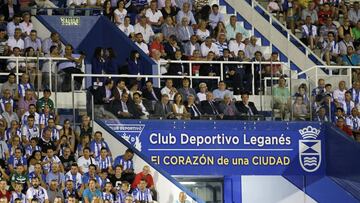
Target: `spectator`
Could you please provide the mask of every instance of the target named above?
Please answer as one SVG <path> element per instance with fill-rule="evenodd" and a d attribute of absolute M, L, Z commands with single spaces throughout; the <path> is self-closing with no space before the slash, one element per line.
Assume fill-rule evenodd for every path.
<path fill-rule="evenodd" d="M 64 167 L 65 172 L 70 171 L 72 166 L 74 163 L 76 164 L 75 158 L 73 154 L 74 154 L 73 150 L 71 150 L 70 146 L 67 146 L 63 148 L 62 155 L 59 157 Z M 62 137 L 63 139 L 63 136 Z"/>
<path fill-rule="evenodd" d="M 344 65 L 351 66 L 356 66 L 360 65 L 360 58 L 358 54 L 354 52 L 354 48 L 352 46 L 348 46 L 347 48 L 347 52 L 345 56 L 344 54 L 342 57 L 342 62 Z"/>
<path fill-rule="evenodd" d="M 241 101 L 236 102 L 235 105 L 237 108 L 240 114 L 243 114 L 247 116 L 251 116 L 258 115 L 259 113 L 254 103 L 249 101 L 249 93 L 245 91 L 241 93 Z"/>
<path fill-rule="evenodd" d="M 114 21 L 114 12 L 112 8 L 111 2 L 110 0 L 106 0 L 105 2 L 104 0 L 103 9 L 103 15 L 107 18 L 112 22 Z"/>
<path fill-rule="evenodd" d="M 174 103 L 172 105 L 172 109 L 173 113 L 178 120 L 185 119 L 189 119 L 189 115 L 190 116 L 186 110 L 185 106 L 184 106 L 182 97 L 180 93 L 176 93 L 174 97 Z"/>
<path fill-rule="evenodd" d="M 331 65 L 333 63 L 339 63 L 339 53 L 340 55 L 339 49 L 339 45 L 340 44 L 336 43 L 334 33 L 330 32 L 328 34 L 327 40 L 323 42 L 322 49 L 322 57 L 326 62 L 327 65 Z"/>
<path fill-rule="evenodd" d="M 168 42 L 164 44 L 164 47 L 166 55 L 168 59 L 173 59 L 175 58 L 175 54 L 178 50 L 179 51 L 182 53 L 184 52 L 181 43 L 178 43 L 175 35 L 171 35 L 168 40 Z"/>
<path fill-rule="evenodd" d="M 97 181 L 94 179 L 90 179 L 89 182 L 89 187 L 84 190 L 83 195 L 83 202 L 86 203 L 90 203 L 100 201 L 102 197 L 102 194 L 100 190 L 96 188 Z"/>
<path fill-rule="evenodd" d="M 209 51 L 214 53 L 216 57 L 220 56 L 220 53 L 218 48 L 216 44 L 213 42 L 211 37 L 207 37 L 205 41 L 201 44 L 201 55 L 204 57 L 208 56 Z"/>
<path fill-rule="evenodd" d="M 180 191 L 178 200 L 175 201 L 175 203 L 191 203 L 189 202 L 191 201 L 187 200 L 187 196 L 185 192 L 181 192 Z"/>
<path fill-rule="evenodd" d="M 351 91 L 353 102 L 354 100 L 356 107 L 360 101 L 360 83 L 359 81 L 355 81 L 357 82 L 354 82 L 352 88 L 349 89 L 350 93 Z"/>
<path fill-rule="evenodd" d="M 356 25 L 357 26 L 353 27 L 351 31 L 352 31 L 352 35 L 355 42 L 359 43 L 360 39 L 360 20 L 359 20 Z"/>
<path fill-rule="evenodd" d="M 152 29 L 155 33 L 157 33 L 161 31 L 162 23 L 163 25 L 164 19 L 162 13 L 159 9 L 158 11 L 157 1 L 156 0 L 152 0 L 150 3 L 150 8 L 146 10 L 146 14 L 145 15 L 149 24 L 151 25 Z"/>
<path fill-rule="evenodd" d="M 230 23 L 226 26 L 227 40 L 235 39 L 236 33 L 243 33 L 241 34 L 245 37 L 243 38 L 248 38 L 250 37 L 248 31 L 243 28 L 237 21 L 237 19 L 235 15 L 234 15 L 230 17 Z"/>
<path fill-rule="evenodd" d="M 159 101 L 161 98 L 161 93 L 159 88 L 155 87 L 153 87 L 153 84 L 151 80 L 147 80 L 149 81 L 146 81 L 146 84 L 142 91 L 143 94 L 141 95 L 146 99 L 152 101 Z"/>
<path fill-rule="evenodd" d="M 23 140 L 24 144 L 28 144 L 28 142 L 34 138 L 37 139 L 40 137 L 39 129 L 35 124 L 35 118 L 33 115 L 29 115 L 28 117 L 27 115 L 27 124 L 22 124 L 22 142 Z"/>
<path fill-rule="evenodd" d="M 164 49 L 163 42 L 164 37 L 162 33 L 157 33 L 156 35 L 155 33 L 154 39 L 150 45 L 150 49 L 151 51 L 156 50 L 158 50 L 161 54 L 162 57 L 165 57 L 166 55 L 166 53 Z"/>
<path fill-rule="evenodd" d="M 184 44 L 184 48 L 185 52 L 184 54 L 187 56 L 192 56 L 194 51 L 196 50 L 200 51 L 200 45 L 197 41 L 197 39 L 196 35 L 192 35 L 190 38 L 190 40 Z"/>
<path fill-rule="evenodd" d="M 42 46 L 40 38 L 38 38 L 36 30 L 31 30 L 29 34 L 24 40 L 24 46 L 25 48 L 32 47 L 38 54 L 42 53 Z"/>
<path fill-rule="evenodd" d="M 115 166 L 120 165 L 123 167 L 122 174 L 122 176 L 123 180 L 128 182 L 131 183 L 133 182 L 135 177 L 134 168 L 134 164 L 132 158 L 133 160 L 134 153 L 131 149 L 127 149 L 123 155 L 120 155 L 115 158 L 114 163 Z"/>
<path fill-rule="evenodd" d="M 219 22 L 218 23 L 212 32 L 212 36 L 211 34 L 212 37 L 217 39 L 218 38 L 220 34 L 225 34 L 225 35 L 227 34 L 225 24 L 224 26 L 224 22 L 221 21 Z"/>
<path fill-rule="evenodd" d="M 350 137 L 353 138 L 352 130 L 346 125 L 344 117 L 339 117 L 336 121 L 336 126 Z"/>
<path fill-rule="evenodd" d="M 188 25 L 189 23 L 189 21 L 187 17 L 183 17 L 180 19 L 182 20 L 176 21 L 180 23 L 177 25 L 176 34 L 176 38 L 183 43 L 187 43 L 190 39 L 193 34 L 194 36 L 194 32 L 192 27 Z"/>
<path fill-rule="evenodd" d="M 298 95 L 295 100 L 293 106 L 292 110 L 293 112 L 293 117 L 297 120 L 305 120 L 309 117 L 308 110 L 306 104 L 305 104 L 302 96 Z"/>
<path fill-rule="evenodd" d="M 117 7 L 114 11 L 114 18 L 115 24 L 117 24 L 119 26 L 124 23 L 124 20 L 127 15 L 127 10 L 125 8 L 125 2 L 122 0 L 121 0 L 117 2 Z"/>
<path fill-rule="evenodd" d="M 63 54 L 64 48 L 63 44 L 61 43 L 59 34 L 55 32 L 52 32 L 49 38 L 44 39 L 42 43 L 42 52 L 43 50 L 44 54 L 48 54 L 50 53 L 50 49 L 52 46 L 56 46 L 58 50 L 58 53 Z M 45 0 L 47 1 L 49 0 Z"/>
<path fill-rule="evenodd" d="M 16 62 L 16 58 L 13 58 L 14 57 L 21 57 L 21 52 L 20 48 L 16 47 L 15 46 L 12 50 L 12 54 L 9 56 L 13 59 L 8 59 L 7 62 L 6 70 L 10 72 L 16 72 L 16 66 L 17 68 Z M 26 72 L 26 65 L 25 60 L 21 59 L 18 59 L 18 70 L 21 72 Z"/>
<path fill-rule="evenodd" d="M 5 110 L 1 115 L 4 119 L 6 122 L 10 124 L 13 121 L 19 121 L 19 119 L 16 113 L 14 111 L 13 113 L 12 105 L 11 103 L 7 103 L 3 106 L 6 108 L 4 108 Z"/>
<path fill-rule="evenodd" d="M 354 50 L 354 46 L 351 40 L 351 35 L 348 33 L 347 32 L 344 36 L 343 40 L 338 43 L 339 45 L 339 51 L 341 56 L 343 56 L 347 54 L 347 49 L 349 46 L 353 48 L 351 49 Z"/>
<path fill-rule="evenodd" d="M 341 106 L 344 110 L 344 112 L 346 116 L 350 116 L 351 115 L 351 111 L 354 107 L 355 109 L 355 104 L 352 100 L 352 95 L 350 91 L 346 91 L 345 93 L 345 97 L 344 101 L 340 103 Z"/>
<path fill-rule="evenodd" d="M 168 40 L 171 35 L 176 35 L 176 29 L 174 25 L 174 22 L 171 16 L 167 16 L 165 19 L 165 22 L 163 26 L 162 25 L 162 29 L 161 31 L 165 39 Z M 168 0 L 166 1 L 171 1 L 169 0 Z"/>
<path fill-rule="evenodd" d="M 228 50 L 228 44 L 226 40 L 226 35 L 224 33 L 220 33 L 217 39 L 218 39 L 215 43 L 217 46 L 219 51 L 219 55 L 220 57 L 224 56 L 224 50 Z"/>
<path fill-rule="evenodd" d="M 148 45 L 143 41 L 143 37 L 142 33 L 137 33 L 136 36 L 136 40 L 135 44 L 146 54 L 149 55 L 150 53 L 148 49 Z"/>
<path fill-rule="evenodd" d="M 316 5 L 315 2 L 309 2 L 309 3 L 308 7 L 302 10 L 302 15 L 301 19 L 305 22 L 308 16 L 310 16 L 310 20 L 311 24 L 315 25 L 318 24 L 318 14 L 316 8 L 315 9 Z"/>
<path fill-rule="evenodd" d="M 129 16 L 125 16 L 124 21 L 125 22 L 119 25 L 118 26 L 118 27 L 126 36 L 131 38 L 135 38 L 135 33 L 134 26 L 130 24 L 131 20 Z"/>
<path fill-rule="evenodd" d="M 186 109 L 187 107 L 187 112 L 189 112 L 191 120 L 192 119 L 201 119 L 199 118 L 203 115 L 202 110 L 200 106 L 201 105 L 196 104 L 195 101 L 195 96 L 191 94 L 187 96 L 187 104 Z"/>
<path fill-rule="evenodd" d="M 91 70 L 92 74 L 102 74 L 104 71 L 105 73 L 105 65 L 106 65 L 104 49 L 100 47 L 96 47 L 94 53 L 94 55 L 91 62 L 92 69 Z M 93 83 L 97 83 L 101 81 L 102 81 L 102 79 L 98 77 L 93 77 L 92 80 Z"/>
<path fill-rule="evenodd" d="M 173 114 L 171 104 L 169 102 L 169 98 L 168 94 L 162 94 L 161 99 L 161 100 L 156 102 L 154 108 L 154 115 L 164 119 L 171 118 L 173 118 Z"/>
<path fill-rule="evenodd" d="M 158 3 L 158 8 L 161 9 L 162 14 L 164 19 L 167 19 L 169 17 L 171 18 L 173 22 L 176 22 L 176 16 L 179 10 L 177 6 L 176 8 L 176 4 L 174 0 L 159 0 Z"/>
<path fill-rule="evenodd" d="M 93 157 L 97 158 L 100 154 L 100 150 L 103 148 L 109 150 L 108 144 L 107 143 L 102 137 L 102 133 L 100 131 L 96 131 L 94 135 L 94 139 L 90 142 L 90 153 Z"/>
<path fill-rule="evenodd" d="M 145 16 L 143 16 L 139 19 L 141 20 L 134 26 L 135 33 L 141 33 L 146 44 L 150 42 L 150 38 L 154 36 L 154 34 L 153 30 L 149 24 L 148 25 L 147 20 Z"/>
<path fill-rule="evenodd" d="M 224 81 L 220 81 L 218 84 L 218 88 L 213 91 L 213 95 L 215 100 L 219 101 L 223 100 L 223 99 L 225 95 L 229 95 L 232 100 L 233 96 L 233 93 L 227 89 L 226 88 L 226 83 Z"/>
<path fill-rule="evenodd" d="M 20 24 L 21 20 L 21 17 L 18 13 L 14 15 L 12 21 L 10 21 L 7 25 L 7 32 L 6 32 L 9 38 L 14 36 L 16 28 L 19 28 L 20 30 L 20 34 L 21 32 Z"/>
<path fill-rule="evenodd" d="M 305 20 L 305 24 L 302 27 L 302 38 L 301 38 L 305 45 L 310 46 L 310 49 L 314 50 L 318 40 L 317 32 L 317 28 L 311 21 L 311 16 L 307 16 Z"/>
<path fill-rule="evenodd" d="M 152 193 L 154 190 L 155 192 L 155 187 L 153 178 L 151 174 L 150 173 L 150 167 L 147 165 L 146 164 L 143 168 L 142 172 L 136 174 L 135 178 L 131 186 L 132 189 L 136 189 L 139 184 L 140 184 L 141 180 L 146 180 L 147 183 L 146 188 L 150 189 Z"/>
<path fill-rule="evenodd" d="M 320 8 L 320 10 L 318 12 L 318 21 L 320 26 L 325 24 L 326 20 L 327 19 L 333 17 L 333 13 L 331 9 L 329 4 L 328 3 L 324 3 Z"/>
<path fill-rule="evenodd" d="M 83 157 L 82 155 L 79 159 L 78 157 L 77 163 L 79 168 L 79 172 L 82 174 L 84 174 L 88 172 L 89 170 L 89 166 L 90 164 L 94 164 L 96 163 L 94 158 L 90 157 L 90 148 L 86 147 L 83 147 Z"/>
<path fill-rule="evenodd" d="M 173 80 L 171 79 L 166 79 L 165 87 L 161 89 L 161 93 L 162 95 L 167 94 L 170 100 L 173 101 L 174 99 L 175 94 L 178 92 L 176 88 L 174 87 L 173 86 Z"/>
<path fill-rule="evenodd" d="M 186 63 L 182 63 L 180 61 L 183 60 L 183 56 L 181 50 L 176 50 L 175 55 L 174 61 L 175 60 L 180 62 L 180 63 L 171 63 L 168 69 L 167 75 L 172 75 L 185 76 L 189 75 L 189 65 Z M 174 79 L 174 86 L 179 87 L 180 85 L 180 79 Z"/>
<path fill-rule="evenodd" d="M 346 125 L 351 129 L 355 138 L 357 138 L 357 135 L 359 135 L 360 119 L 358 116 L 359 114 L 358 110 L 355 106 L 353 109 L 352 107 L 351 114 L 344 120 L 346 121 Z"/>
<path fill-rule="evenodd" d="M 189 78 L 183 78 L 182 81 L 182 87 L 178 89 L 178 91 L 181 95 L 185 102 L 186 100 L 187 102 L 187 98 L 189 95 L 193 95 L 196 99 L 197 102 L 198 100 L 198 99 L 196 95 L 196 93 L 194 89 L 190 87 L 190 82 L 191 82 Z"/>
<path fill-rule="evenodd" d="M 20 23 L 20 27 L 24 36 L 26 36 L 30 35 L 31 30 L 33 30 L 33 25 L 31 21 L 31 17 L 29 13 L 25 12 L 26 13 L 23 13 L 22 17 L 23 21 Z"/>
<path fill-rule="evenodd" d="M 202 101 L 201 102 L 201 106 L 205 115 L 215 116 L 219 116 L 218 104 L 214 101 L 213 97 L 213 93 L 211 92 L 207 92 L 206 95 L 206 100 Z"/>
<path fill-rule="evenodd" d="M 346 84 L 345 81 L 340 81 L 339 84 L 338 89 L 334 90 L 333 97 L 335 102 L 342 103 L 344 100 L 345 102 L 345 94 L 347 90 L 346 88 Z"/>
<path fill-rule="evenodd" d="M 224 20 L 224 16 L 223 14 L 219 12 L 219 6 L 217 4 L 213 4 L 211 8 L 212 8 L 212 11 L 209 17 L 209 21 L 210 21 L 209 23 L 212 29 L 213 29 L 217 26 L 218 22 L 223 22 Z"/>
<path fill-rule="evenodd" d="M 47 185 L 51 187 L 52 182 L 55 180 L 57 184 L 56 187 L 56 188 L 59 187 L 60 189 L 64 189 L 65 185 L 65 177 L 63 173 L 61 171 L 60 173 L 60 168 L 58 163 L 55 162 L 51 164 L 51 169 L 49 173 L 48 173 L 46 177 L 46 181 Z M 49 194 L 48 194 L 49 196 L 51 195 Z M 57 192 L 59 192 L 58 190 Z"/>
<path fill-rule="evenodd" d="M 33 177 L 31 183 L 32 183 L 32 187 L 29 188 L 26 193 L 26 198 L 28 202 L 32 202 L 32 199 L 36 199 L 40 202 L 48 202 L 49 200 L 47 192 L 41 185 L 40 187 L 40 182 L 39 177 Z"/>
<path fill-rule="evenodd" d="M 15 105 L 15 103 L 12 97 L 11 96 L 11 91 L 8 89 L 4 89 L 2 98 L 0 98 L 0 112 L 5 112 L 5 105 L 6 103 L 10 103 L 11 104 L 11 108 L 14 109 Z"/>
<path fill-rule="evenodd" d="M 350 24 L 350 23 L 349 19 L 344 19 L 344 21 L 343 25 L 341 25 L 338 29 L 339 40 L 343 40 L 346 34 L 350 34 L 350 39 L 354 38 L 352 36 L 352 34 Z"/>
<path fill-rule="evenodd" d="M 77 164 L 76 162 L 71 165 L 71 169 L 65 174 L 66 185 L 66 189 L 68 189 L 68 183 L 66 182 L 70 181 L 74 184 L 71 185 L 73 186 L 75 190 L 80 189 L 80 188 L 82 184 L 82 176 L 79 172 L 79 169 Z"/>
<path fill-rule="evenodd" d="M 333 23 L 333 21 L 331 17 L 330 17 L 326 19 L 326 24 L 325 24 L 321 26 L 319 31 L 320 41 L 327 41 L 329 37 L 329 33 L 333 33 L 332 34 L 334 38 L 333 40 L 336 41 L 338 39 L 338 35 L 336 26 Z"/>
<path fill-rule="evenodd" d="M 96 159 L 97 164 L 98 172 L 100 172 L 104 170 L 108 172 L 109 173 L 113 173 L 112 162 L 113 162 L 112 158 L 108 153 L 108 149 L 106 147 L 102 147 L 100 151 L 100 154 Z"/>
<path fill-rule="evenodd" d="M 20 98 L 19 102 L 18 103 L 18 113 L 19 117 L 22 117 L 23 114 L 29 110 L 29 105 L 31 104 L 35 105 L 37 103 L 35 98 L 33 94 L 34 94 L 32 90 L 30 89 L 26 89 L 25 93 L 25 97 Z"/>
<path fill-rule="evenodd" d="M 3 16 L 4 20 L 9 21 L 12 19 L 18 18 L 21 16 L 17 15 L 19 13 L 20 9 L 18 5 L 15 5 L 13 0 L 7 0 L 9 1 L 4 1 L 1 5 L 1 12 Z M 15 22 L 17 22 L 17 27 L 19 22 L 20 24 L 20 19 L 19 19 Z M 11 21 L 14 22 L 16 21 Z"/>
<path fill-rule="evenodd" d="M 66 183 L 66 187 L 62 192 L 64 199 L 67 200 L 68 203 L 70 203 L 70 198 L 74 198 L 79 199 L 79 195 L 77 190 L 74 186 L 73 182 L 71 180 L 67 180 Z M 75 201 L 73 202 L 75 203 Z"/>
<path fill-rule="evenodd" d="M 144 202 L 153 203 L 153 201 L 150 189 L 146 188 L 147 184 L 147 181 L 144 179 L 142 179 L 135 190 L 133 191 L 132 195 L 134 198 L 136 202 Z"/>
<path fill-rule="evenodd" d="M 242 41 L 242 34 L 240 33 L 236 33 L 236 35 L 235 40 L 230 40 L 229 43 L 229 49 L 231 53 L 232 57 L 236 57 L 238 53 L 240 50 L 244 51 L 245 49 L 245 45 Z"/>
<path fill-rule="evenodd" d="M 352 8 L 349 11 L 348 15 L 351 25 L 355 26 L 360 19 L 360 11 L 359 2 L 353 2 Z"/>
<path fill-rule="evenodd" d="M 320 106 L 316 112 L 316 114 L 314 118 L 313 117 L 314 121 L 325 122 L 329 122 L 330 120 L 328 116 L 326 114 L 326 108 L 324 106 Z"/>
<path fill-rule="evenodd" d="M 254 36 L 253 35 L 250 39 L 250 43 L 245 46 L 245 54 L 247 58 L 251 58 L 251 59 L 255 57 L 255 53 L 258 52 L 262 53 L 261 52 L 261 48 L 258 44 L 257 46 L 257 38 Z"/>
<path fill-rule="evenodd" d="M 240 116 L 240 112 L 237 109 L 234 102 L 233 103 L 231 96 L 233 95 L 225 94 L 222 101 L 220 102 L 219 107 L 219 112 L 223 115 L 223 119 L 229 120 L 233 120 L 238 118 Z"/>
<path fill-rule="evenodd" d="M 286 81 L 284 77 L 280 77 L 279 80 L 278 86 L 273 88 L 273 92 L 272 92 L 274 100 L 273 103 L 273 107 L 274 109 L 278 109 L 280 110 L 281 118 L 284 119 L 285 119 L 286 116 L 290 109 L 290 95 L 289 90 L 286 86 Z"/>
<path fill-rule="evenodd" d="M 1 93 L 3 97 L 4 95 L 4 93 L 7 88 L 10 92 L 9 96 L 13 98 L 17 95 L 16 94 L 18 86 L 16 83 L 16 77 L 14 73 L 10 73 L 8 76 L 8 80 L 4 83 L 3 84 L 1 87 Z"/>
<path fill-rule="evenodd" d="M 227 84 L 228 88 L 232 90 L 236 95 L 240 94 L 241 90 L 242 92 L 244 88 L 243 76 L 240 74 L 236 72 L 236 68 L 232 66 L 230 68 L 229 66 L 228 73 L 227 71 L 225 78 L 226 76 L 225 83 Z M 251 85 L 250 87 L 252 87 Z"/>
<path fill-rule="evenodd" d="M 180 12 L 179 10 L 176 16 L 176 21 L 178 22 L 182 22 L 184 21 L 184 17 L 187 18 L 187 23 L 191 22 L 191 25 L 195 25 L 197 24 L 193 15 L 193 14 L 190 9 L 190 3 L 188 2 L 184 2 L 182 5 Z"/>
<path fill-rule="evenodd" d="M 10 50 L 11 48 L 11 50 L 16 47 L 20 49 L 20 50 L 22 53 L 25 47 L 24 42 L 25 41 L 21 38 L 22 32 L 20 28 L 15 28 L 14 35 L 9 37 L 7 44 Z"/>
<path fill-rule="evenodd" d="M 208 29 L 205 27 L 207 27 L 207 23 L 204 21 L 200 21 L 199 24 L 199 26 L 196 32 L 197 37 L 199 41 L 203 42 L 208 37 L 210 37 L 210 33 Z"/>
<path fill-rule="evenodd" d="M 72 45 L 68 44 L 67 46 L 66 44 L 65 50 L 64 57 L 68 59 L 67 61 L 63 61 L 59 62 L 58 67 L 58 69 L 59 73 L 63 73 L 64 75 L 62 86 L 62 90 L 65 91 L 70 91 L 71 87 L 69 83 L 65 82 L 66 81 L 70 81 L 71 79 L 71 75 L 74 74 L 83 74 L 83 73 L 80 68 L 82 64 L 85 57 L 85 55 L 84 54 L 76 55 L 78 54 L 73 54 L 73 49 Z M 75 90 L 80 88 L 82 84 L 83 77 L 74 77 L 74 79 L 75 83 L 73 84 Z"/>

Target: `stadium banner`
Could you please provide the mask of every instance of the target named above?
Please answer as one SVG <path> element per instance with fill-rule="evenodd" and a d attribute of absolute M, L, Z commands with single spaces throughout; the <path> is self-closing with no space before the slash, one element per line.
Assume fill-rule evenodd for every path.
<path fill-rule="evenodd" d="M 172 175 L 325 175 L 325 153 L 324 128 L 321 123 L 313 122 L 274 122 L 270 121 L 254 122 L 232 121 L 188 121 L 166 120 L 102 120 L 102 122 L 116 132 L 118 136 L 124 139 L 145 155 L 153 162 Z"/>

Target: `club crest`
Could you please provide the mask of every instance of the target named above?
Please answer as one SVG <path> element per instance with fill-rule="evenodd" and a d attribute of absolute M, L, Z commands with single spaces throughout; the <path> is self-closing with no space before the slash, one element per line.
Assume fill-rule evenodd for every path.
<path fill-rule="evenodd" d="M 299 158 L 300 164 L 303 170 L 307 172 L 314 172 L 320 167 L 321 161 L 321 140 L 316 139 L 320 133 L 320 130 L 311 126 L 309 126 L 299 130 L 299 132 L 302 137 L 303 138 L 299 140 Z"/>

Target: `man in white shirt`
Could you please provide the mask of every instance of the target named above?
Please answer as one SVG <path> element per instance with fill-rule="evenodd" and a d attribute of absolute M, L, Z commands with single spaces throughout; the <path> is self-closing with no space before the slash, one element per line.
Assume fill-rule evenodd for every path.
<path fill-rule="evenodd" d="M 119 29 L 123 32 L 124 32 L 125 35 L 129 37 L 130 35 L 133 36 L 134 34 L 134 26 L 130 24 L 130 17 L 128 16 L 127 15 L 124 19 L 124 23 L 123 23 L 119 25 L 118 26 Z"/>
<path fill-rule="evenodd" d="M 246 57 L 251 59 L 255 57 L 255 53 L 258 51 L 262 52 L 261 51 L 261 47 L 258 45 L 257 44 L 257 38 L 254 36 L 253 35 L 250 39 L 250 43 L 248 43 L 245 47 L 245 53 Z"/>
<path fill-rule="evenodd" d="M 77 162 L 79 168 L 79 172 L 82 174 L 87 173 L 89 170 L 89 165 L 92 164 L 96 165 L 96 162 L 94 158 L 90 157 L 90 148 L 86 147 L 83 150 L 83 156 L 78 159 Z"/>
<path fill-rule="evenodd" d="M 26 36 L 30 35 L 31 30 L 33 30 L 33 25 L 31 21 L 30 22 L 30 17 L 31 17 L 29 13 L 25 12 L 23 15 L 23 22 L 20 23 L 20 27 L 22 31 Z"/>
<path fill-rule="evenodd" d="M 340 52 L 339 48 L 339 44 L 335 41 L 335 36 L 333 32 L 329 32 L 327 36 L 328 36 L 328 39 L 323 42 L 323 46 L 322 53 L 323 59 L 325 60 L 327 65 L 331 65 L 332 61 L 334 63 L 339 63 L 340 58 L 339 57 Z"/>
<path fill-rule="evenodd" d="M 164 94 L 168 95 L 170 100 L 173 101 L 174 99 L 175 94 L 178 92 L 174 86 L 173 88 L 173 80 L 171 79 L 167 79 L 165 85 L 165 87 L 161 89 L 161 94 L 164 95 Z"/>
<path fill-rule="evenodd" d="M 34 120 L 35 119 L 33 115 L 29 115 L 27 118 L 27 125 L 22 125 L 22 140 L 24 143 L 24 144 L 28 143 L 31 139 L 32 138 L 39 138 L 40 135 L 39 130 L 40 132 L 39 128 L 35 125 Z"/>
<path fill-rule="evenodd" d="M 219 56 L 219 50 L 216 44 L 214 43 L 213 42 L 211 37 L 207 37 L 205 41 L 201 44 L 201 55 L 204 57 L 206 57 L 210 51 L 214 52 L 217 57 Z"/>
<path fill-rule="evenodd" d="M 150 39 L 150 38 L 154 36 L 154 33 L 150 25 L 148 23 L 147 25 L 147 20 L 146 16 L 142 16 L 140 19 L 140 21 L 136 24 L 134 28 L 136 34 L 137 33 L 141 33 L 145 42 L 145 43 L 149 43 Z"/>
<path fill-rule="evenodd" d="M 21 49 L 19 50 L 23 50 L 24 48 L 24 42 L 22 38 L 21 39 L 22 32 L 20 28 L 16 28 L 15 31 L 14 36 L 9 38 L 8 40 L 8 44 L 7 44 L 10 49 L 14 49 L 12 48 L 17 47 Z"/>
<path fill-rule="evenodd" d="M 217 4 L 213 4 L 212 7 L 212 11 L 209 17 L 210 25 L 213 29 L 217 26 L 218 22 L 224 22 L 224 15 L 221 13 L 219 13 L 219 6 Z"/>
<path fill-rule="evenodd" d="M 136 36 L 136 40 L 135 44 L 146 54 L 149 55 L 150 53 L 148 47 L 148 45 L 147 44 L 143 42 L 143 35 L 141 33 L 137 33 Z"/>
<path fill-rule="evenodd" d="M 37 199 L 39 203 L 49 203 L 48 195 L 46 190 L 42 187 L 40 186 L 40 182 L 39 177 L 35 176 L 37 177 L 33 177 L 31 183 L 32 181 L 32 187 L 31 187 L 27 190 L 26 195 L 27 202 L 32 202 L 31 200 L 36 198 Z"/>
<path fill-rule="evenodd" d="M 245 49 L 245 45 L 242 41 L 242 33 L 237 33 L 236 36 L 235 40 L 231 40 L 229 43 L 229 49 L 231 53 L 232 56 L 235 57 L 236 57 L 239 51 L 240 50 L 244 51 Z"/>
<path fill-rule="evenodd" d="M 345 92 L 347 91 L 346 89 L 346 85 L 345 81 L 340 81 L 339 84 L 339 88 L 335 90 L 334 89 L 333 95 L 334 101 L 339 102 L 340 104 L 345 101 Z"/>
<path fill-rule="evenodd" d="M 161 27 L 164 21 L 163 16 L 160 10 L 157 9 L 157 2 L 154 0 L 152 0 L 150 4 L 150 8 L 146 10 L 146 14 L 145 15 L 154 32 L 157 33 L 161 31 Z"/>

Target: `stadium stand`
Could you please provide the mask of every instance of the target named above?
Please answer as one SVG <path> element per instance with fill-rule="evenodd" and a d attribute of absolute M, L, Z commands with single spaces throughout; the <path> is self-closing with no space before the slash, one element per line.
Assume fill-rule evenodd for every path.
<path fill-rule="evenodd" d="M 129 149 L 123 155 L 111 153 L 107 143 L 102 137 L 102 132 L 93 132 L 90 114 L 82 116 L 79 126 L 75 124 L 77 119 L 70 120 L 58 110 L 50 96 L 54 92 L 67 92 L 86 89 L 93 101 L 96 118 L 198 120 L 202 119 L 237 120 L 263 120 L 267 119 L 332 122 L 353 139 L 360 140 L 360 73 L 356 68 L 350 73 L 352 80 L 340 81 L 336 84 L 320 77 L 315 88 L 307 82 L 291 86 L 291 73 L 283 64 L 279 53 L 270 51 L 239 21 L 236 15 L 228 16 L 220 12 L 220 6 L 205 0 L 151 0 L 90 1 L 38 0 L 33 1 L 19 0 L 8 0 L 1 3 L 0 26 L 0 68 L 2 82 L 0 96 L 0 200 L 11 202 L 73 202 L 80 200 L 86 203 L 102 200 L 106 202 L 152 202 L 157 200 L 157 193 L 149 167 L 145 165 L 142 171 L 134 171 L 132 160 L 134 153 Z M 301 40 L 313 50 L 321 50 L 321 57 L 328 65 L 360 66 L 360 15 L 358 2 L 349 4 L 332 1 L 320 2 L 285 1 L 281 3 L 276 1 L 269 1 L 267 9 L 279 18 L 283 17 L 290 30 L 295 33 L 301 30 Z M 159 71 L 157 77 L 146 76 L 147 68 L 138 51 L 133 50 L 126 61 L 119 65 L 114 62 L 116 54 L 112 48 L 99 47 L 92 53 L 84 53 L 74 49 L 71 44 L 63 44 L 58 33 L 54 32 L 47 38 L 40 39 L 31 21 L 32 14 L 73 15 L 104 15 L 158 65 Z M 72 74 L 85 74 L 83 63 L 85 57 L 91 58 L 91 73 L 98 76 L 76 77 L 72 86 Z M 250 101 L 255 95 L 266 96 L 271 100 L 259 102 Z M 84 79 L 91 79 L 91 85 L 84 86 Z M 50 57 L 54 59 L 40 61 L 38 57 Z M 181 193 L 179 202 L 184 202 L 185 194 Z M 109 78 L 100 74 L 115 74 Z M 263 102 L 271 108 L 263 109 Z M 342 74 L 340 69 L 331 73 Z"/>

